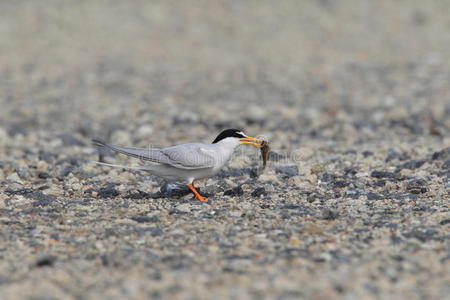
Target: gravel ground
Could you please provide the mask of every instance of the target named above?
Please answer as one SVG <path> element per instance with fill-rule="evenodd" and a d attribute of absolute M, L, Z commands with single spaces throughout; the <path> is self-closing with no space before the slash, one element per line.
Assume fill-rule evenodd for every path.
<path fill-rule="evenodd" d="M 284 299 L 443 299 L 450 294 L 450 210 L 450 35 L 450 2 L 333 1 L 275 2 L 200 1 L 108 2 L 61 2 L 6 1 L 0 3 L 0 165 L 0 299 L 142 299 L 147 298 L 204 299 L 210 298 L 256 299 L 265 298 Z M 100 157 L 89 141 L 95 136 L 117 144 L 133 146 L 165 146 L 192 141 L 209 142 L 223 129 L 236 127 L 271 140 L 272 150 L 268 167 L 260 177 L 255 175 L 260 163 L 258 149 L 242 147 L 218 176 L 201 182 L 200 191 L 211 200 L 207 205 L 197 201 L 184 189 L 177 189 L 148 174 L 98 166 L 92 163 Z M 142 162 L 103 152 L 105 162 L 138 164 Z"/>

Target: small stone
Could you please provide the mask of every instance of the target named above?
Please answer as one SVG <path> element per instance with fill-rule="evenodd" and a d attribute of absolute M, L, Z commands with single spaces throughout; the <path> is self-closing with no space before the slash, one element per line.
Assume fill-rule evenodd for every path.
<path fill-rule="evenodd" d="M 177 206 L 176 205 L 176 210 L 183 213 L 187 213 L 191 212 L 190 204 L 184 203 L 185 204 L 181 204 Z"/>
<path fill-rule="evenodd" d="M 323 165 L 321 164 L 314 164 L 312 165 L 310 170 L 311 174 L 315 174 L 316 175 L 321 173 L 325 171 L 325 169 Z"/>
<path fill-rule="evenodd" d="M 70 186 L 72 189 L 72 190 L 77 191 L 81 190 L 83 186 L 79 183 L 75 183 Z"/>
<path fill-rule="evenodd" d="M 444 169 L 450 169 L 450 159 L 446 161 L 442 164 L 441 168 Z"/>
<path fill-rule="evenodd" d="M 6 177 L 6 180 L 19 183 L 21 184 L 23 183 L 19 176 L 16 172 L 14 172 L 10 174 Z"/>
<path fill-rule="evenodd" d="M 309 222 L 300 230 L 304 233 L 310 234 L 313 235 L 321 234 L 323 233 L 323 229 L 315 223 Z"/>
<path fill-rule="evenodd" d="M 409 232 L 403 233 L 402 234 L 403 236 L 407 238 L 414 238 L 422 242 L 425 242 L 434 238 L 434 234 L 435 236 L 438 232 L 434 229 L 428 228 L 417 228 Z"/>
<path fill-rule="evenodd" d="M 362 153 L 363 157 L 366 158 L 373 155 L 374 153 L 370 151 L 365 151 L 363 152 Z"/>
<path fill-rule="evenodd" d="M 450 147 L 449 147 L 437 152 L 436 152 L 432 155 L 432 159 L 435 160 L 445 160 L 450 159 Z"/>
<path fill-rule="evenodd" d="M 269 183 L 278 183 L 278 177 L 276 176 L 277 175 L 264 173 L 259 176 L 259 181 Z"/>
<path fill-rule="evenodd" d="M 446 219 L 439 222 L 440 225 L 445 225 L 450 224 L 450 219 Z"/>
<path fill-rule="evenodd" d="M 82 146 L 83 144 L 81 140 L 74 136 L 69 134 L 63 134 L 57 137 L 62 141 L 64 145 L 71 146 Z"/>
<path fill-rule="evenodd" d="M 338 218 L 339 216 L 339 212 L 337 210 L 331 209 L 324 209 L 322 213 L 322 215 L 323 219 L 330 220 L 334 220 Z"/>
<path fill-rule="evenodd" d="M 333 174 L 326 172 L 325 172 L 321 174 L 320 173 L 319 178 L 320 182 L 331 182 L 335 180 L 336 176 Z"/>
<path fill-rule="evenodd" d="M 283 165 L 281 166 L 277 166 L 275 170 L 276 170 L 277 173 L 282 174 L 289 177 L 296 176 L 299 174 L 298 167 L 295 165 Z"/>
<path fill-rule="evenodd" d="M 131 217 L 132 220 L 139 223 L 150 223 L 159 222 L 160 220 L 159 216 L 150 216 L 152 217 L 144 216 L 137 216 L 135 217 Z"/>
<path fill-rule="evenodd" d="M 386 171 L 372 171 L 371 175 L 369 176 L 376 178 L 394 178 L 396 177 L 395 173 Z"/>
<path fill-rule="evenodd" d="M 372 192 L 368 192 L 366 195 L 368 200 L 381 200 L 384 198 L 380 195 Z"/>
<path fill-rule="evenodd" d="M 428 191 L 427 187 L 427 183 L 425 180 L 421 179 L 413 179 L 407 183 L 406 190 L 411 193 L 416 194 L 426 193 Z"/>
<path fill-rule="evenodd" d="M 25 180 L 29 178 L 29 175 L 28 168 L 22 167 L 17 167 L 15 170 L 18 175 L 20 178 Z"/>
<path fill-rule="evenodd" d="M 48 195 L 43 193 L 40 191 L 32 191 L 23 195 L 27 198 L 37 200 L 31 204 L 34 206 L 46 206 L 52 204 L 56 199 L 56 197 L 52 195 Z"/>
<path fill-rule="evenodd" d="M 40 152 L 39 150 L 39 160 L 48 163 L 52 163 L 54 161 L 55 157 L 55 155 L 49 152 L 46 152 L 41 150 Z"/>
<path fill-rule="evenodd" d="M 259 187 L 255 189 L 251 194 L 252 197 L 257 197 L 266 196 L 267 194 L 267 193 L 264 187 Z"/>
<path fill-rule="evenodd" d="M 119 193 L 115 188 L 114 186 L 109 186 L 107 187 L 98 189 L 97 192 L 99 197 L 104 198 L 111 198 L 115 197 L 119 195 Z"/>
<path fill-rule="evenodd" d="M 231 217 L 241 217 L 243 213 L 243 212 L 238 210 L 234 210 L 229 213 Z"/>
<path fill-rule="evenodd" d="M 305 178 L 310 184 L 315 185 L 317 184 L 318 180 L 318 178 L 316 174 L 309 174 L 305 176 Z"/>
<path fill-rule="evenodd" d="M 415 169 L 419 168 L 424 165 L 426 161 L 424 160 L 412 160 L 397 166 L 396 172 L 397 172 L 403 169 L 415 170 Z"/>
<path fill-rule="evenodd" d="M 149 125 L 143 125 L 138 129 L 136 133 L 138 137 L 145 138 L 150 137 L 154 130 L 153 126 Z"/>
<path fill-rule="evenodd" d="M 52 255 L 46 255 L 37 259 L 36 263 L 35 261 L 35 266 L 38 267 L 49 267 L 53 266 L 57 259 L 57 257 Z"/>
<path fill-rule="evenodd" d="M 238 186 L 232 189 L 226 190 L 224 193 L 225 196 L 241 196 L 245 193 L 244 192 L 241 186 Z"/>
<path fill-rule="evenodd" d="M 46 172 L 39 172 L 38 175 L 39 178 L 42 179 L 46 179 L 50 177 L 50 175 Z"/>
<path fill-rule="evenodd" d="M 40 160 L 38 161 L 36 166 L 38 171 L 43 172 L 49 171 L 48 170 L 49 164 L 43 160 Z"/>

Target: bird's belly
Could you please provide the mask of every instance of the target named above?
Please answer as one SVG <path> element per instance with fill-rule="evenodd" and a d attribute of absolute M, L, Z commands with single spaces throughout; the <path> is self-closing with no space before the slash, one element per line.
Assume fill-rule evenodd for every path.
<path fill-rule="evenodd" d="M 153 169 L 149 171 L 155 175 L 163 178 L 169 181 L 181 182 L 190 183 L 196 179 L 201 179 L 210 177 L 214 175 L 219 171 L 214 168 L 194 169 L 183 169 L 170 166 L 166 165 L 158 165 Z"/>

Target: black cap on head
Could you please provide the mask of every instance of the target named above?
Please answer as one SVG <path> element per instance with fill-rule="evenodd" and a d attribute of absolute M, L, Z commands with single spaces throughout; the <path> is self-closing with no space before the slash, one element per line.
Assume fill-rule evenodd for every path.
<path fill-rule="evenodd" d="M 220 133 L 212 143 L 216 143 L 228 137 L 243 138 L 247 137 L 244 135 L 243 134 L 241 130 L 237 129 L 226 129 Z"/>

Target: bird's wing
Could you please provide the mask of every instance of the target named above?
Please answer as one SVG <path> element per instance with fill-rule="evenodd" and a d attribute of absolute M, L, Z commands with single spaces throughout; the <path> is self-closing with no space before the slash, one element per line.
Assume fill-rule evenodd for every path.
<path fill-rule="evenodd" d="M 117 152 L 130 156 L 144 160 L 165 164 L 184 169 L 193 169 L 208 168 L 214 166 L 214 159 L 204 151 L 203 151 L 201 146 L 206 146 L 201 144 L 185 144 L 161 149 L 153 148 L 139 148 L 118 146 L 107 143 L 100 140 L 95 139 L 91 141 L 98 147 L 105 147 Z"/>
<path fill-rule="evenodd" d="M 195 169 L 210 168 L 215 166 L 215 160 L 212 151 L 208 149 L 208 145 L 197 143 L 189 143 L 170 147 L 161 149 L 161 152 L 168 157 L 170 161 L 169 164 L 175 167 L 186 169 Z"/>

